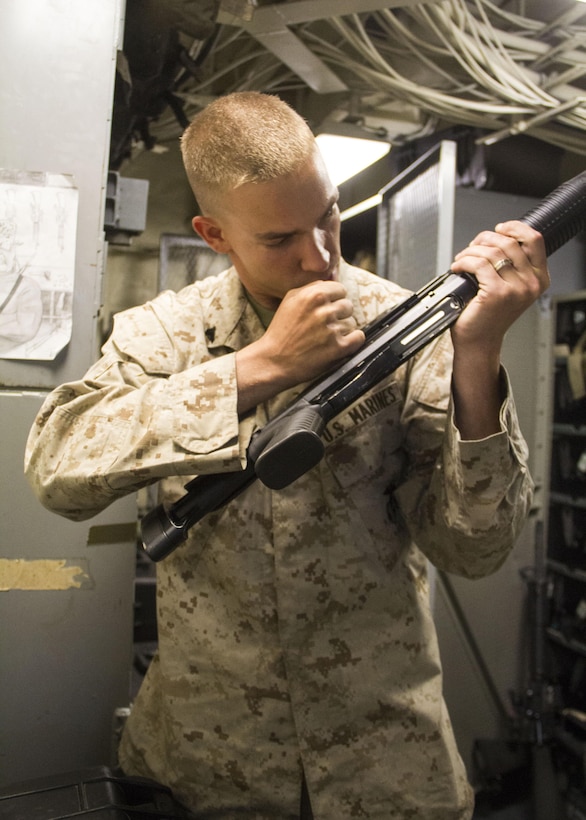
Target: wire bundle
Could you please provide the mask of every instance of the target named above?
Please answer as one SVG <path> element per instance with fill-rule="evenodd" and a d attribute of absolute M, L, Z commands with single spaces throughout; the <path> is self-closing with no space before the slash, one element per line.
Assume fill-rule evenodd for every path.
<path fill-rule="evenodd" d="M 361 114 L 383 119 L 391 117 L 397 102 L 417 109 L 419 120 L 416 132 L 406 130 L 406 139 L 436 130 L 438 123 L 467 125 L 488 131 L 481 140 L 488 143 L 523 132 L 570 151 L 586 154 L 586 85 L 586 4 L 574 2 L 549 23 L 506 11 L 490 0 L 442 0 L 435 2 L 331 18 L 290 26 L 298 38 L 345 82 L 350 92 L 343 107 L 349 112 L 353 100 L 361 99 Z M 196 78 L 183 72 L 174 93 L 183 100 L 188 118 L 219 93 L 252 89 L 281 92 L 304 88 L 297 76 L 244 30 L 223 25 Z M 178 129 L 170 115 L 153 127 L 153 133 L 162 141 L 176 137 Z"/>

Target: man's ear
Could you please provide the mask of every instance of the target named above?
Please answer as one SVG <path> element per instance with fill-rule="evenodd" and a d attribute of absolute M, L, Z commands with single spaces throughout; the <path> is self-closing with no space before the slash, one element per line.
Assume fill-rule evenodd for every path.
<path fill-rule="evenodd" d="M 216 220 L 210 217 L 199 215 L 192 218 L 192 225 L 197 234 L 215 251 L 222 254 L 226 254 L 230 251 L 229 243 L 225 240 L 222 229 Z"/>

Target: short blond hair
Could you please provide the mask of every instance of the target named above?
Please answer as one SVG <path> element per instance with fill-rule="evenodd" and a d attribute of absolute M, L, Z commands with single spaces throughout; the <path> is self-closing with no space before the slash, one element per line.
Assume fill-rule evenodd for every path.
<path fill-rule="evenodd" d="M 265 182 L 292 173 L 305 161 L 315 147 L 315 139 L 306 121 L 287 104 L 276 96 L 258 92 L 236 92 L 218 98 L 197 114 L 182 135 L 181 148 L 186 174 L 199 205 L 204 214 L 213 210 L 217 197 L 246 183 Z"/>

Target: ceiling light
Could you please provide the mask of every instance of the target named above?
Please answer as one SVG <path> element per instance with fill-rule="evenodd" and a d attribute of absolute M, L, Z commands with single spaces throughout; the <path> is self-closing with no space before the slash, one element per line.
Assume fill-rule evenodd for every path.
<path fill-rule="evenodd" d="M 349 179 L 390 152 L 390 143 L 379 139 L 359 138 L 326 133 L 320 133 L 316 138 L 321 153 L 333 184 L 337 186 Z"/>
<path fill-rule="evenodd" d="M 377 194 L 356 204 L 341 212 L 340 217 L 340 221 L 345 221 L 370 209 L 378 206 L 382 201 L 382 194 Z"/>

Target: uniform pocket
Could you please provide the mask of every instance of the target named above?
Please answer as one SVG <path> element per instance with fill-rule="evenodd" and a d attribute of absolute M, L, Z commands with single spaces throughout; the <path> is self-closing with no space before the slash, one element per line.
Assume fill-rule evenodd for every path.
<path fill-rule="evenodd" d="M 390 481 L 398 479 L 403 467 L 401 417 L 403 403 L 400 388 L 396 382 L 377 387 L 358 400 L 329 423 L 323 437 L 326 444 L 325 461 L 342 488 L 349 489 L 355 485 L 385 477 Z"/>
<path fill-rule="evenodd" d="M 324 437 L 326 441 L 325 462 L 341 492 L 337 495 L 341 513 L 352 529 L 354 540 L 365 551 L 372 552 L 387 570 L 395 564 L 406 535 L 402 522 L 397 516 L 393 498 L 394 489 L 402 482 L 406 463 L 401 422 L 403 400 L 399 385 L 394 382 L 377 388 L 361 398 L 330 423 Z"/>

